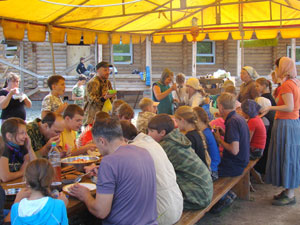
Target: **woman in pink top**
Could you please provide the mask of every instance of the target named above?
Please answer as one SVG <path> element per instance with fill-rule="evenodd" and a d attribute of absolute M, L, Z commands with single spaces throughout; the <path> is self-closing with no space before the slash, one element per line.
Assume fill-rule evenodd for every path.
<path fill-rule="evenodd" d="M 277 106 L 270 106 L 263 112 L 268 112 L 268 110 L 272 110 L 276 111 L 272 132 L 266 170 L 266 182 L 277 186 L 281 186 L 285 188 L 280 194 L 274 196 L 272 204 L 281 206 L 295 204 L 296 200 L 294 193 L 294 189 L 300 186 L 300 150 L 299 152 L 300 140 L 299 136 L 300 130 L 299 110 L 300 96 L 300 82 L 296 78 L 297 74 L 294 61 L 286 57 L 281 57 L 279 63 L 275 70 L 276 76 L 282 80 L 282 83 L 278 98 Z"/>

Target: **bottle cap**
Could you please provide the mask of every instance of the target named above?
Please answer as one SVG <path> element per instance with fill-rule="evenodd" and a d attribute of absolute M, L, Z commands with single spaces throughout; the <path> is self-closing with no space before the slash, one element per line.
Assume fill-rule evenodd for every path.
<path fill-rule="evenodd" d="M 51 147 L 56 147 L 56 142 L 52 142 L 51 145 Z"/>

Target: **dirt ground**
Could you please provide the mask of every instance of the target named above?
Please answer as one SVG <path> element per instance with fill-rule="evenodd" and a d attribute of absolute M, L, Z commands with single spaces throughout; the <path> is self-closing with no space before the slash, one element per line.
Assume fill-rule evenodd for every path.
<path fill-rule="evenodd" d="M 229 208 L 225 209 L 218 215 L 208 213 L 196 224 L 199 225 L 265 225 L 300 225 L 300 191 L 298 188 L 295 192 L 297 200 L 297 204 L 290 206 L 274 206 L 270 204 L 274 194 L 278 194 L 282 189 L 265 184 L 252 184 L 256 190 L 255 192 L 251 192 L 251 201 L 246 201 L 237 199 Z"/>

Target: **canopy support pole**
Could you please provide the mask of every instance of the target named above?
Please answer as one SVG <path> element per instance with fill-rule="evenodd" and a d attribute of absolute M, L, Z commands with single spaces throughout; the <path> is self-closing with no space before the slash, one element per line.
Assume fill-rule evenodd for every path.
<path fill-rule="evenodd" d="M 197 47 L 197 43 L 198 42 L 194 41 L 192 43 L 192 76 L 195 77 L 196 77 L 196 71 L 197 67 L 196 60 Z"/>
<path fill-rule="evenodd" d="M 147 36 L 146 39 L 146 67 L 148 66 L 150 70 L 150 85 L 152 91 L 152 83 L 153 85 L 152 76 L 152 62 L 151 47 L 151 43 L 150 36 Z M 153 94 L 151 90 L 151 92 L 151 99 Z"/>
<path fill-rule="evenodd" d="M 114 62 L 113 49 L 113 45 L 110 37 L 110 61 L 112 66 L 113 66 L 112 70 L 113 80 L 113 88 L 116 89 L 115 73 L 114 66 Z"/>
<path fill-rule="evenodd" d="M 48 25 L 48 28 L 49 38 L 51 50 L 52 62 L 52 73 L 55 74 L 55 64 L 54 49 L 52 39 L 52 26 Z"/>
<path fill-rule="evenodd" d="M 238 77 L 241 71 L 241 50 L 240 46 L 241 42 L 239 39 L 237 42 L 237 77 Z"/>
<path fill-rule="evenodd" d="M 98 44 L 98 57 L 97 61 L 99 62 L 103 61 L 103 49 L 102 51 L 103 47 L 102 44 Z"/>
<path fill-rule="evenodd" d="M 295 63 L 296 61 L 296 40 L 297 39 L 293 38 L 291 40 L 291 58 Z"/>
<path fill-rule="evenodd" d="M 23 68 L 24 66 L 24 42 L 22 41 L 20 41 L 20 60 L 19 58 L 20 63 L 20 67 Z M 24 92 L 24 74 L 22 70 L 19 70 L 19 71 L 21 78 L 21 92 Z"/>

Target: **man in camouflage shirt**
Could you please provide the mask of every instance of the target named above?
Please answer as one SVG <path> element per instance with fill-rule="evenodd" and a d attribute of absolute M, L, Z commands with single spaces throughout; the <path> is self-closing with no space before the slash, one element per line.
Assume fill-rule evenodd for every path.
<path fill-rule="evenodd" d="M 159 114 L 151 119 L 148 124 L 148 134 L 162 146 L 165 151 L 175 170 L 178 184 L 183 194 L 184 202 L 184 210 L 197 209 L 201 209 L 206 207 L 211 203 L 213 192 L 213 182 L 209 171 L 207 167 L 197 155 L 191 146 L 191 143 L 188 138 L 177 129 L 174 129 L 174 123 L 170 116 L 166 114 Z"/>
<path fill-rule="evenodd" d="M 60 142 L 60 135 L 61 133 L 64 129 L 65 125 L 63 117 L 60 115 L 52 112 L 48 112 L 42 120 L 38 118 L 31 122 L 26 125 L 28 136 L 30 137 L 33 150 L 38 158 L 45 157 L 47 157 L 49 151 L 51 147 L 51 143 L 55 141 L 58 145 Z"/>
<path fill-rule="evenodd" d="M 92 124 L 95 115 L 98 111 L 102 111 L 103 106 L 105 101 L 110 98 L 111 103 L 115 98 L 116 94 L 108 94 L 108 90 L 111 90 L 112 88 L 111 82 L 108 80 L 109 74 L 109 64 L 106 62 L 101 62 L 96 65 L 97 74 L 87 83 L 85 93 L 84 99 L 85 103 L 84 108 L 85 113 L 84 116 L 83 124 L 87 125 L 88 124 Z"/>

